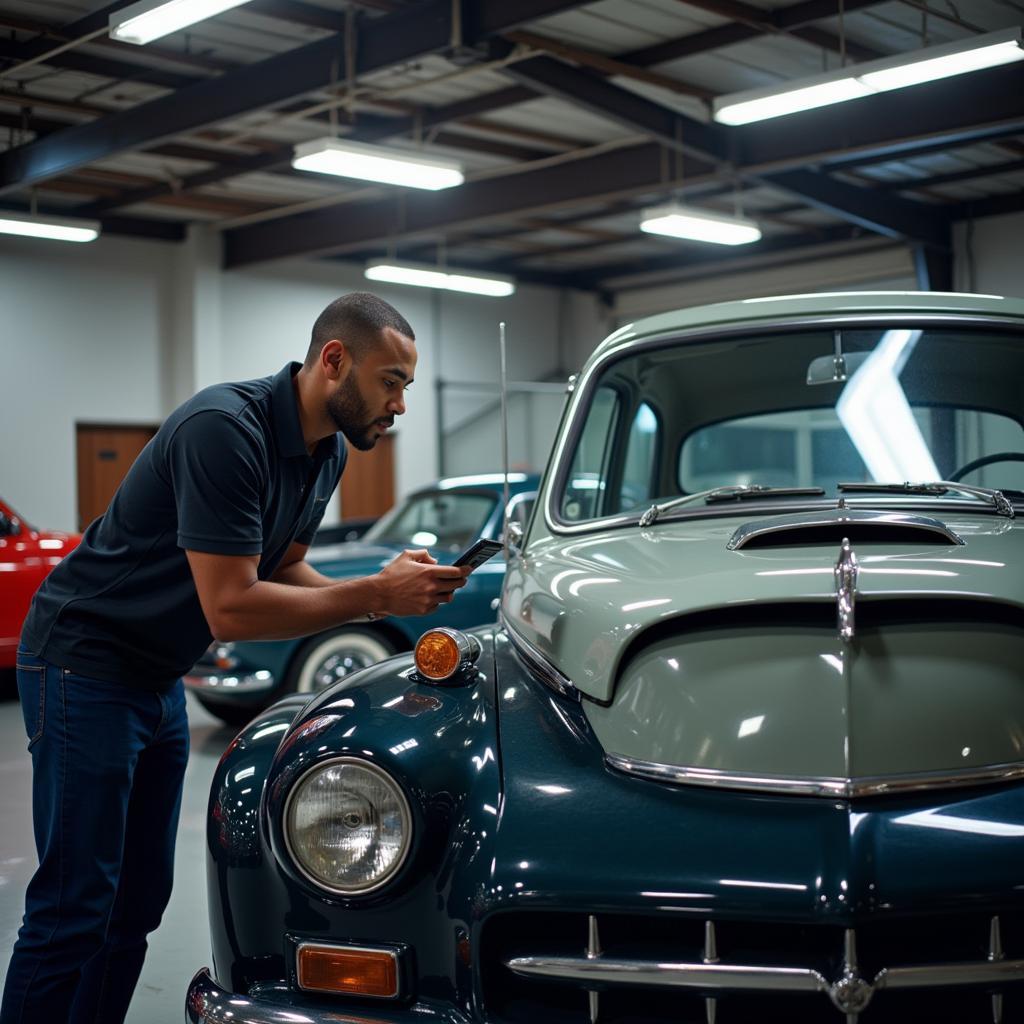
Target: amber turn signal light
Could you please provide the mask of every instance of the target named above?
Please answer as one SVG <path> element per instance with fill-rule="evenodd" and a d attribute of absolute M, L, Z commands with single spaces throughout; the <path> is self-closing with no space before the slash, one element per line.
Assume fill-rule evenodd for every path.
<path fill-rule="evenodd" d="M 398 996 L 398 981 L 397 958 L 394 952 L 353 947 L 326 946 L 302 943 L 297 952 L 297 980 L 300 988 L 309 991 L 388 998 Z"/>
<path fill-rule="evenodd" d="M 447 631 L 436 629 L 427 632 L 421 636 L 415 647 L 414 658 L 418 671 L 428 678 L 434 680 L 442 680 L 451 676 L 459 666 L 461 652 L 455 638 Z"/>
<path fill-rule="evenodd" d="M 482 648 L 479 640 L 475 637 L 447 627 L 440 627 L 428 631 L 422 635 L 415 646 L 414 659 L 416 667 L 421 676 L 430 681 L 439 682 L 450 679 L 458 672 L 474 664 L 480 655 Z"/>

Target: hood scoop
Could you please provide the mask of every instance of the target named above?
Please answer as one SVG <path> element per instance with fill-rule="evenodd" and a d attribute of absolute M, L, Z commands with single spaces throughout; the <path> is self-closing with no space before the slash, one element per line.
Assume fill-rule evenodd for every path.
<path fill-rule="evenodd" d="M 751 521 L 737 528 L 727 543 L 728 550 L 806 545 L 838 545 L 848 540 L 852 543 L 880 543 L 964 545 L 962 538 L 941 521 L 932 517 L 896 512 L 848 508 L 842 500 L 837 508 L 790 514 Z"/>

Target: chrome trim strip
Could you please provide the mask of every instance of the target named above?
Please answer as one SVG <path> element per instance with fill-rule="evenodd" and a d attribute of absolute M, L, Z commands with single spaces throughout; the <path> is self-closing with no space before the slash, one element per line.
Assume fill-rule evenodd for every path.
<path fill-rule="evenodd" d="M 503 611 L 499 613 L 499 624 L 509 638 L 516 651 L 541 677 L 542 682 L 562 696 L 580 701 L 580 692 L 568 677 L 564 675 L 535 647 L 514 629 Z"/>
<path fill-rule="evenodd" d="M 272 672 L 261 670 L 256 672 L 242 675 L 230 673 L 200 673 L 194 671 L 184 677 L 184 684 L 188 689 L 219 692 L 226 694 L 242 694 L 263 693 L 273 690 L 278 684 Z"/>
<path fill-rule="evenodd" d="M 961 537 L 940 520 L 934 517 L 898 512 L 884 512 L 873 509 L 852 509 L 845 505 L 845 499 L 841 499 L 844 503 L 838 508 L 815 510 L 788 515 L 782 515 L 745 523 L 737 528 L 726 545 L 728 550 L 739 550 L 754 540 L 773 533 L 832 526 L 865 525 L 923 531 L 940 536 L 951 544 L 961 545 L 965 543 Z"/>
<path fill-rule="evenodd" d="M 873 312 L 836 314 L 825 317 L 809 313 L 775 319 L 751 319 L 727 325 L 696 326 L 680 330 L 658 332 L 641 340 L 632 335 L 610 348 L 581 374 L 575 383 L 568 410 L 549 464 L 550 470 L 546 475 L 546 492 L 542 503 L 546 528 L 555 536 L 586 533 L 636 521 L 636 516 L 618 516 L 572 524 L 559 523 L 554 507 L 554 486 L 561 475 L 568 438 L 573 432 L 583 399 L 587 394 L 591 380 L 609 361 L 619 357 L 625 350 L 640 351 L 675 341 L 711 341 L 759 331 L 772 332 L 794 328 L 823 329 L 846 326 L 874 326 L 878 324 L 911 324 L 924 327 L 970 326 L 1021 330 L 1021 322 L 1017 317 L 967 312 L 907 311 Z"/>
<path fill-rule="evenodd" d="M 844 538 L 841 547 L 838 559 L 834 567 L 834 572 L 837 600 L 837 615 L 839 635 L 842 641 L 849 643 L 855 636 L 855 602 L 859 569 L 856 555 L 851 546 L 848 538 Z"/>
<path fill-rule="evenodd" d="M 937 963 L 932 965 L 883 968 L 871 983 L 858 975 L 854 932 L 847 930 L 842 975 L 832 983 L 815 969 L 719 963 L 655 961 L 601 957 L 594 959 L 584 956 L 522 956 L 508 959 L 504 965 L 521 977 L 549 979 L 586 985 L 605 984 L 649 987 L 693 988 L 722 993 L 753 991 L 826 993 L 839 1011 L 854 1019 L 865 1009 L 875 993 L 882 990 L 905 990 L 914 988 L 1006 984 L 1024 980 L 1024 961 Z"/>
<path fill-rule="evenodd" d="M 1024 762 L 1020 762 L 944 771 L 913 773 L 884 777 L 845 778 L 831 777 L 788 777 L 743 773 L 691 766 L 671 765 L 644 761 L 613 753 L 605 753 L 605 761 L 608 766 L 629 775 L 674 784 L 694 785 L 782 794 L 852 798 L 892 794 L 921 790 L 1000 783 L 1024 778 Z"/>
<path fill-rule="evenodd" d="M 1024 959 L 1004 960 L 998 961 L 943 963 L 920 966 L 885 968 L 878 973 L 873 984 L 874 989 L 906 989 L 945 986 L 960 986 L 978 984 L 1006 984 L 1024 980 Z"/>
<path fill-rule="evenodd" d="M 817 992 L 828 991 L 830 985 L 820 973 L 811 969 L 723 964 L 691 963 L 607 958 L 587 959 L 585 955 L 581 957 L 530 956 L 516 957 L 506 961 L 506 966 L 521 977 L 544 978 L 588 984 L 613 984 L 711 989 L 721 991 L 755 991 L 759 990 Z"/>

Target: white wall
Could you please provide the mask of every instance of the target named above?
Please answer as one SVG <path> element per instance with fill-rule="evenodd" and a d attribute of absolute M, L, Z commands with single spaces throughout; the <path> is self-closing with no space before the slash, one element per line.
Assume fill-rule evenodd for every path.
<path fill-rule="evenodd" d="M 108 238 L 82 246 L 27 240 L 0 241 L 0 492 L 33 525 L 72 530 L 77 526 L 75 423 L 82 421 L 113 423 L 158 423 L 161 417 L 160 393 L 162 345 L 171 332 L 174 247 L 142 241 Z"/>
<path fill-rule="evenodd" d="M 983 218 L 971 225 L 967 222 L 957 223 L 954 230 L 954 248 L 956 259 L 955 284 L 959 290 L 1024 298 L 1024 212 L 1004 216 Z"/>

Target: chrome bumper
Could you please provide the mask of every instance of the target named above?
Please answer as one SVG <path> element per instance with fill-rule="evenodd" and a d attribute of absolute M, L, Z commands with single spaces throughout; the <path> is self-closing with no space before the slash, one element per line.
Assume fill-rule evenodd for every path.
<path fill-rule="evenodd" d="M 364 1008 L 356 1010 L 350 1015 L 341 1007 L 329 1009 L 307 1006 L 300 995 L 282 986 L 268 986 L 266 990 L 252 994 L 234 993 L 221 988 L 212 978 L 208 969 L 204 968 L 193 977 L 186 996 L 185 1011 L 185 1024 L 317 1024 L 367 1024 L 371 1016 Z M 375 1005 L 372 1010 L 372 1020 L 378 1024 L 468 1024 L 466 1017 L 454 1010 L 438 1010 L 422 1003 L 385 1007 Z"/>
<path fill-rule="evenodd" d="M 219 692 L 226 695 L 263 693 L 271 691 L 277 686 L 277 681 L 271 672 L 264 670 L 243 674 L 211 670 L 207 672 L 199 665 L 193 668 L 191 672 L 184 677 L 184 683 L 187 688 L 209 692 Z"/>

